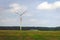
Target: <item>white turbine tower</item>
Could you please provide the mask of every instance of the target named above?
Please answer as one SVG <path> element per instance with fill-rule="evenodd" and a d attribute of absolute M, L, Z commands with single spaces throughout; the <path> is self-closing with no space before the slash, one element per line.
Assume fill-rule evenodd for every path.
<path fill-rule="evenodd" d="M 23 9 L 17 11 L 19 12 L 15 13 L 18 14 L 20 18 L 20 30 L 22 30 L 22 17 L 26 12 L 26 10 L 21 10 Z"/>
<path fill-rule="evenodd" d="M 21 27 L 22 23 L 22 19 L 23 13 L 24 15 L 26 11 L 26 7 L 24 6 L 22 6 L 16 3 L 12 4 L 9 6 L 12 8 L 11 11 L 12 12 L 18 14 L 20 17 L 20 31 L 22 28 L 21 29 L 22 25 Z"/>

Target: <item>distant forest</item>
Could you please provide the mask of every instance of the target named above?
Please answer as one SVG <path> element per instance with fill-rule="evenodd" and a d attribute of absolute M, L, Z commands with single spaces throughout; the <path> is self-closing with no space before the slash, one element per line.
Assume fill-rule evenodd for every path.
<path fill-rule="evenodd" d="M 56 27 L 38 27 L 30 26 L 32 27 L 28 26 L 24 26 L 26 27 L 22 27 L 22 30 L 37 30 L 48 31 L 52 31 L 50 30 L 55 31 L 59 30 L 60 32 L 60 26 Z M 0 26 L 0 30 L 20 30 L 20 26 Z"/>

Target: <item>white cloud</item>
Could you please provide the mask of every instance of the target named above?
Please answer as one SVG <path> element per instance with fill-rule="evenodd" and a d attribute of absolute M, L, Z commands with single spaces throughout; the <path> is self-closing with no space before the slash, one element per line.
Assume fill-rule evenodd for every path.
<path fill-rule="evenodd" d="M 7 19 L 2 19 L 0 20 L 1 24 L 0 25 L 2 24 L 4 26 L 14 26 L 15 24 L 15 26 L 18 25 L 19 25 L 19 21 L 17 19 L 9 18 L 5 18 Z"/>
<path fill-rule="evenodd" d="M 29 21 L 32 22 L 36 22 L 38 20 L 34 19 L 30 19 Z"/>
<path fill-rule="evenodd" d="M 56 8 L 60 8 L 60 1 L 58 1 L 54 3 L 53 6 Z"/>
<path fill-rule="evenodd" d="M 20 5 L 15 3 L 13 4 L 11 4 L 10 7 L 12 7 L 11 11 L 14 12 L 15 12 L 20 9 L 21 9 Z"/>
<path fill-rule="evenodd" d="M 32 19 L 28 19 L 27 23 L 25 22 L 27 25 L 32 26 L 38 26 L 39 25 L 38 20 L 38 19 L 30 18 Z"/>
<path fill-rule="evenodd" d="M 49 25 L 50 21 L 48 20 L 40 20 L 32 18 L 33 19 L 29 19 L 27 22 L 27 24 L 37 26 L 44 26 L 42 27 L 46 26 L 45 27 L 47 26 L 48 28 L 48 24 L 50 27 L 50 23 Z M 25 21 L 25 23 L 26 23 L 26 22 Z M 29 22 L 29 23 L 28 24 L 28 22 Z"/>
<path fill-rule="evenodd" d="M 60 21 L 52 20 L 43 19 L 45 20 L 41 19 L 43 20 L 33 19 L 34 18 L 30 19 L 26 22 L 28 23 L 25 22 L 26 25 L 29 25 L 27 24 L 37 26 L 48 27 L 54 27 L 58 25 L 60 25 L 59 22 Z"/>
<path fill-rule="evenodd" d="M 21 5 L 17 3 L 12 3 L 14 4 L 10 4 L 11 9 L 10 10 L 10 11 L 15 13 L 18 12 L 18 13 L 22 12 L 26 10 L 26 7 Z"/>
<path fill-rule="evenodd" d="M 0 7 L 0 12 L 2 12 L 6 9 L 4 7 Z"/>
<path fill-rule="evenodd" d="M 60 1 L 57 1 L 53 3 L 44 2 L 40 3 L 37 7 L 37 9 L 44 10 L 46 9 L 47 10 L 53 9 L 60 8 Z"/>
<path fill-rule="evenodd" d="M 29 13 L 27 13 L 24 15 L 23 16 L 27 17 L 25 16 L 30 17 L 34 15 L 30 13 Z"/>
<path fill-rule="evenodd" d="M 16 19 L 1 19 L 0 21 L 3 23 L 13 23 L 17 21 Z"/>

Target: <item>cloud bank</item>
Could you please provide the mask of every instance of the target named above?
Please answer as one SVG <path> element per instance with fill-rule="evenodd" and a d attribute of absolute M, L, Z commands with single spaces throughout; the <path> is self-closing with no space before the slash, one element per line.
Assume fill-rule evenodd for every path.
<path fill-rule="evenodd" d="M 53 3 L 44 2 L 40 3 L 37 7 L 37 9 L 42 10 L 49 10 L 53 9 L 60 8 L 60 1 L 57 1 Z"/>

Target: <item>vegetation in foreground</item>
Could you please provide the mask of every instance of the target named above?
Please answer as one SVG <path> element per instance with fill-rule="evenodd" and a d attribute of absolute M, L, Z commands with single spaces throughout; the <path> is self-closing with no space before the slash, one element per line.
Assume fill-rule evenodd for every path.
<path fill-rule="evenodd" d="M 0 30 L 0 40 L 60 40 L 60 31 L 42 31 L 34 30 L 26 31 L 14 30 Z"/>

